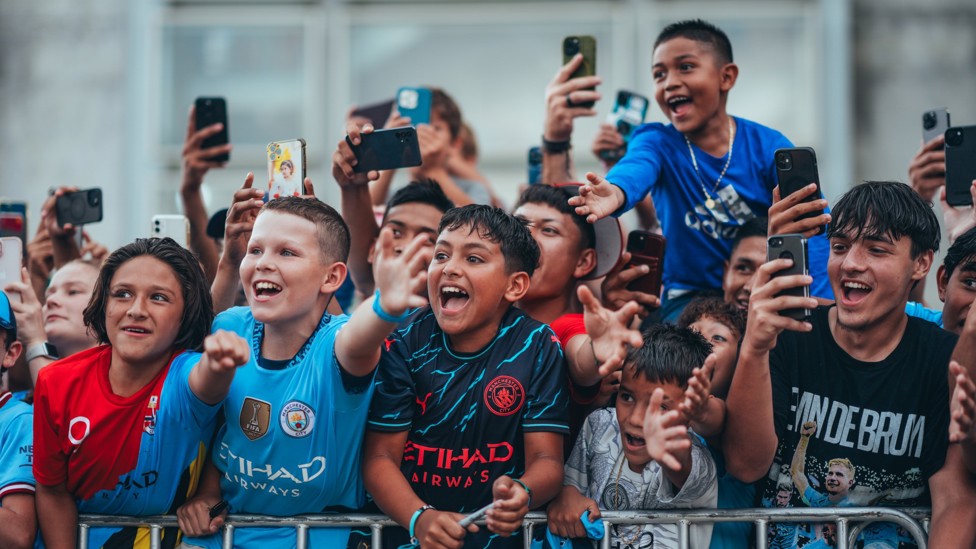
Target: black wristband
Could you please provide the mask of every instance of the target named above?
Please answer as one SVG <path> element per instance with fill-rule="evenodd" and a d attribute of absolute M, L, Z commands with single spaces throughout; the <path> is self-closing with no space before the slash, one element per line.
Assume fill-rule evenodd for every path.
<path fill-rule="evenodd" d="M 571 140 L 559 141 L 548 141 L 543 135 L 542 140 L 543 150 L 548 153 L 562 153 L 568 151 L 571 147 Z"/>

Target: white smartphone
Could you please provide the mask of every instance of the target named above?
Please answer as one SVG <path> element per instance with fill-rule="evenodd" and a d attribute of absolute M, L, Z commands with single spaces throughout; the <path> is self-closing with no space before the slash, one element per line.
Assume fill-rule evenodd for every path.
<path fill-rule="evenodd" d="M 152 236 L 161 238 L 166 237 L 171 238 L 184 248 L 188 248 L 189 223 L 186 217 L 182 215 L 155 215 L 152 219 Z"/>
<path fill-rule="evenodd" d="M 20 238 L 16 237 L 2 237 L 0 240 L 0 289 L 12 282 L 21 282 L 21 268 L 23 264 L 23 244 Z M 16 301 L 20 300 L 20 294 L 8 294 L 8 298 Z"/>

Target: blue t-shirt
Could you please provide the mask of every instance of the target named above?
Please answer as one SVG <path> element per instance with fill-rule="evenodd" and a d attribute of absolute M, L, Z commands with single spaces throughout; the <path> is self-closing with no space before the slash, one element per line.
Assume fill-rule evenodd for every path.
<path fill-rule="evenodd" d="M 479 352 L 464 354 L 453 351 L 429 307 L 417 312 L 406 326 L 396 331 L 387 342 L 380 363 L 375 398 L 371 406 L 368 428 L 378 432 L 409 432 L 400 469 L 419 498 L 439 510 L 466 513 L 477 509 L 492 501 L 492 483 L 505 474 L 517 479 L 525 470 L 524 433 L 535 432 L 568 433 L 567 412 L 568 398 L 562 350 L 552 330 L 512 306 L 501 320 L 496 338 Z M 482 529 L 476 534 L 467 534 L 465 547 L 522 548 L 520 531 L 506 539 Z M 384 547 L 396 547 L 407 540 L 404 528 L 388 528 L 384 530 Z"/>
<path fill-rule="evenodd" d="M 934 323 L 940 327 L 944 328 L 943 323 L 943 315 L 942 311 L 929 308 L 917 302 L 910 301 L 906 303 L 905 312 L 910 316 L 922 319 Z"/>
<path fill-rule="evenodd" d="M 664 290 L 701 290 L 721 288 L 724 262 L 730 258 L 732 241 L 740 225 L 754 217 L 766 217 L 772 202 L 772 191 L 777 183 L 773 158 L 776 149 L 792 147 L 792 143 L 779 132 L 742 118 L 735 118 L 736 131 L 731 160 L 720 187 L 712 192 L 728 157 L 716 158 L 693 145 L 701 177 L 696 173 L 684 136 L 672 126 L 659 123 L 644 124 L 635 131 L 624 157 L 611 169 L 605 178 L 625 192 L 626 200 L 620 212 L 629 210 L 650 191 L 664 235 L 668 240 L 663 271 Z M 834 299 L 825 270 L 829 248 L 826 238 L 819 236 L 809 240 L 809 270 L 814 279 L 811 291 L 814 296 Z M 707 208 L 703 185 L 715 202 L 712 208 Z"/>
<path fill-rule="evenodd" d="M 35 493 L 35 482 L 32 470 L 33 444 L 32 426 L 33 422 L 33 410 L 29 405 L 15 398 L 9 393 L 2 393 L 0 397 L 0 506 L 5 496 L 21 493 L 31 494 Z"/>
<path fill-rule="evenodd" d="M 366 502 L 360 470 L 360 456 L 372 386 L 372 375 L 362 385 L 345 381 L 334 354 L 335 337 L 349 317 L 324 314 L 316 330 L 292 360 L 283 369 L 269 369 L 259 365 L 264 328 L 245 306 L 222 312 L 213 323 L 213 330 L 229 330 L 251 342 L 251 360 L 238 369 L 223 407 L 226 423 L 218 432 L 211 452 L 216 466 L 222 473 L 221 490 L 230 512 L 289 516 L 324 512 L 333 507 L 357 509 Z M 293 548 L 297 544 L 293 530 L 266 528 L 240 528 L 235 531 L 235 547 Z M 309 548 L 346 547 L 349 528 L 311 528 L 309 532 Z M 203 538 L 188 538 L 186 543 L 214 549 L 221 547 L 221 540 L 219 534 Z"/>

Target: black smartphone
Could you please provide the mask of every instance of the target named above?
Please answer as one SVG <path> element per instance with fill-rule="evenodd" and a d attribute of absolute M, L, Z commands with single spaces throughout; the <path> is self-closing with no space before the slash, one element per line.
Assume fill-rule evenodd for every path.
<path fill-rule="evenodd" d="M 583 57 L 582 63 L 573 73 L 570 78 L 576 78 L 596 75 L 596 39 L 592 36 L 569 36 L 564 38 L 562 45 L 563 59 L 564 65 L 570 61 L 576 54 L 581 53 Z M 594 106 L 594 102 L 580 102 L 575 104 L 581 107 L 590 108 Z M 586 88 L 593 91 L 596 88 Z"/>
<path fill-rule="evenodd" d="M 970 187 L 976 176 L 976 126 L 961 126 L 947 129 L 945 133 L 946 181 L 946 201 L 951 206 L 973 206 Z"/>
<path fill-rule="evenodd" d="M 55 204 L 58 226 L 64 227 L 67 223 L 76 227 L 102 221 L 103 214 L 102 193 L 101 188 L 93 188 L 64 194 L 58 197 Z"/>
<path fill-rule="evenodd" d="M 605 150 L 600 152 L 600 158 L 607 161 L 619 160 L 624 154 L 634 130 L 644 122 L 648 110 L 649 102 L 645 96 L 625 90 L 619 90 L 617 96 L 616 101 L 612 112 L 608 115 L 607 122 L 613 125 L 623 138 L 624 146 L 616 150 Z"/>
<path fill-rule="evenodd" d="M 359 117 L 368 119 L 375 129 L 383 128 L 392 111 L 394 103 L 394 99 L 390 99 L 381 102 L 360 107 L 355 110 L 351 113 L 351 117 Z"/>
<path fill-rule="evenodd" d="M 627 290 L 638 291 L 654 295 L 660 296 L 662 284 L 663 265 L 666 241 L 663 236 L 643 230 L 633 230 L 628 235 L 626 250 L 631 253 L 631 259 L 627 267 L 646 265 L 650 268 L 648 273 L 628 283 Z"/>
<path fill-rule="evenodd" d="M 941 107 L 924 112 L 922 116 L 923 140 L 925 144 L 939 136 L 944 135 L 945 131 L 950 128 L 950 116 L 947 108 Z"/>
<path fill-rule="evenodd" d="M 377 130 L 371 133 L 361 135 L 361 141 L 359 145 L 352 145 L 347 135 L 346 139 L 352 149 L 357 161 L 354 171 L 358 173 L 362 173 L 374 170 L 387 170 L 421 165 L 422 160 L 415 126 Z"/>
<path fill-rule="evenodd" d="M 226 103 L 225 99 L 221 97 L 198 97 L 195 101 L 195 125 L 197 130 L 220 122 L 224 125 L 219 132 L 205 139 L 201 145 L 204 149 L 229 143 L 229 136 Z M 210 160 L 216 162 L 229 162 L 229 152 L 210 157 Z"/>
<path fill-rule="evenodd" d="M 784 235 L 774 235 L 767 238 L 767 260 L 771 261 L 780 258 L 793 260 L 793 265 L 789 268 L 777 272 L 772 276 L 779 277 L 793 275 L 808 275 L 808 243 L 807 238 L 799 234 L 786 234 Z M 781 314 L 797 320 L 807 320 L 811 315 L 811 309 L 784 309 Z M 810 286 L 805 286 L 788 289 L 777 295 L 789 295 L 810 298 Z"/>
<path fill-rule="evenodd" d="M 529 149 L 527 161 L 528 165 L 528 184 L 533 185 L 541 182 L 542 172 L 542 166 L 543 156 L 540 147 L 534 146 Z"/>
<path fill-rule="evenodd" d="M 781 199 L 793 194 L 811 183 L 815 183 L 817 187 L 816 192 L 806 197 L 803 202 L 809 202 L 821 199 L 822 195 L 820 184 L 815 151 L 808 147 L 777 149 L 774 154 L 774 160 L 776 168 L 776 173 Z M 816 217 L 824 213 L 823 209 L 802 215 L 799 219 L 807 219 Z M 826 230 L 826 225 L 819 227 L 818 234 L 823 234 Z"/>

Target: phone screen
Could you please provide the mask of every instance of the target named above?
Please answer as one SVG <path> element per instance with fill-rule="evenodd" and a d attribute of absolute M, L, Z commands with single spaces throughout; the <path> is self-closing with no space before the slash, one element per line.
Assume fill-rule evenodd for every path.
<path fill-rule="evenodd" d="M 303 139 L 294 139 L 284 141 L 272 142 L 267 145 L 268 169 L 268 184 L 266 198 L 269 200 L 286 196 L 300 196 L 304 193 L 303 182 L 305 175 L 305 143 Z"/>

